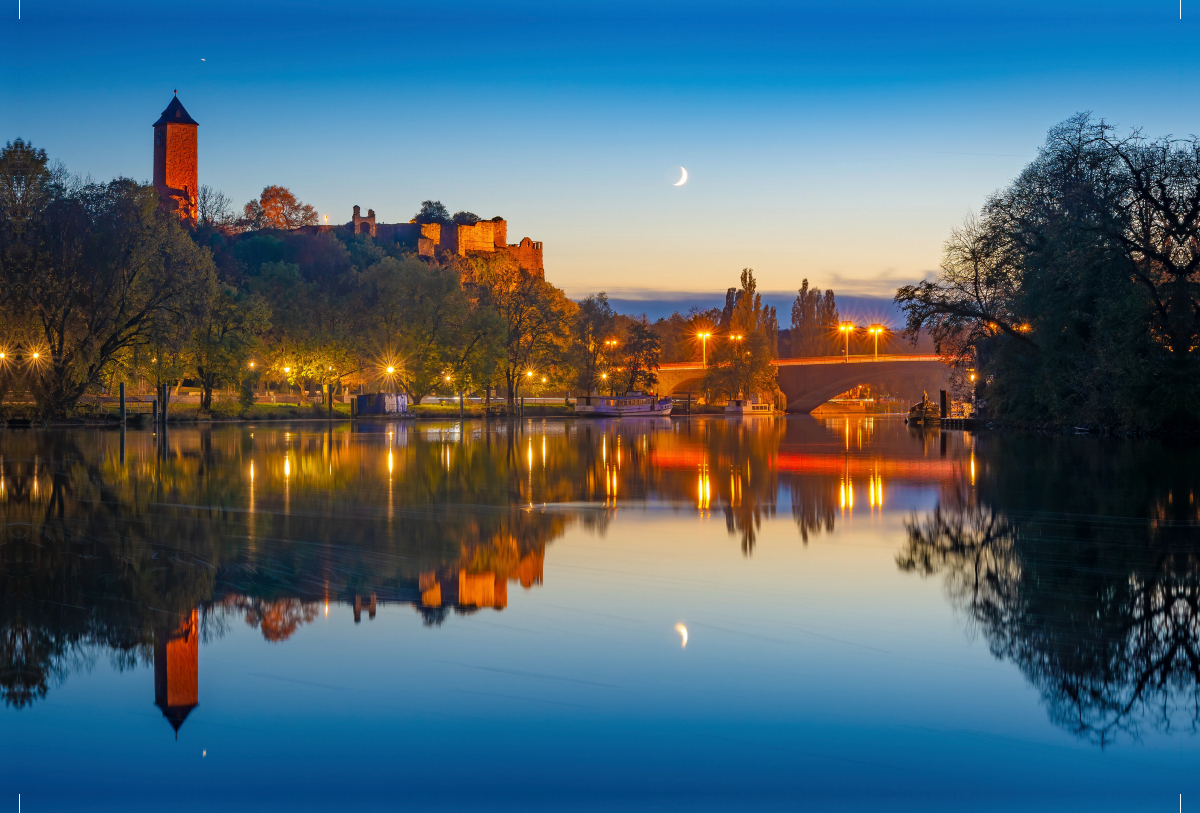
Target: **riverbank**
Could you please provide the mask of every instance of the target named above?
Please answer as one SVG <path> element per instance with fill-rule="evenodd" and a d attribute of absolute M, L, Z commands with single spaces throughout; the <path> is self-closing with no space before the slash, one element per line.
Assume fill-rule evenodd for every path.
<path fill-rule="evenodd" d="M 331 417 L 328 407 L 323 405 L 301 406 L 282 404 L 256 404 L 249 409 L 227 410 L 218 408 L 208 412 L 201 412 L 190 405 L 168 410 L 168 425 L 217 424 L 299 421 L 343 421 L 351 419 L 349 404 L 334 404 Z M 119 424 L 119 411 L 107 410 L 81 410 L 78 414 L 61 419 L 48 421 L 29 414 L 0 414 L 0 427 L 51 426 L 109 426 Z M 425 421 L 457 419 L 461 416 L 470 419 L 483 419 L 486 411 L 478 407 L 465 409 L 461 412 L 456 404 L 411 405 L 409 414 L 402 419 L 397 416 L 363 416 L 367 419 L 378 418 Z M 538 404 L 525 406 L 524 417 L 574 417 L 573 408 L 562 404 Z M 152 421 L 149 412 L 127 415 L 127 426 L 151 426 Z"/>

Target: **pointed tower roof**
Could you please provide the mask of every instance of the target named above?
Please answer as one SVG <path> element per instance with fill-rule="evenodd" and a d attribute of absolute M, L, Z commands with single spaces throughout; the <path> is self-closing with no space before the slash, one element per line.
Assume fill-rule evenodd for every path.
<path fill-rule="evenodd" d="M 163 715 L 171 725 L 175 732 L 177 740 L 178 732 L 183 723 L 190 713 L 198 704 L 179 706 L 172 706 L 156 703 L 161 710 Z"/>
<path fill-rule="evenodd" d="M 198 122 L 192 119 L 176 96 L 171 101 L 158 120 L 153 126 L 165 124 L 181 124 L 194 125 L 198 126 Z"/>

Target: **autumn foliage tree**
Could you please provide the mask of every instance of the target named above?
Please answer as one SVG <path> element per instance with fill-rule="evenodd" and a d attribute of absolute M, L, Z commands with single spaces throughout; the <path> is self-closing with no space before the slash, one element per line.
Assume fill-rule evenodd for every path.
<path fill-rule="evenodd" d="M 259 198 L 249 202 L 244 206 L 243 213 L 244 225 L 251 229 L 275 228 L 285 230 L 289 230 L 308 225 L 316 225 L 318 221 L 317 213 L 313 206 L 300 202 L 288 188 L 276 185 L 264 187 Z"/>

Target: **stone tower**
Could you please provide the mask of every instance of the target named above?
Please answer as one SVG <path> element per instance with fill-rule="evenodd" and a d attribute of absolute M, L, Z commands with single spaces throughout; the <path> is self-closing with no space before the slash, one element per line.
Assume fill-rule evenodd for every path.
<path fill-rule="evenodd" d="M 181 220 L 194 225 L 198 218 L 198 123 L 192 119 L 176 96 L 171 101 L 158 120 L 154 124 L 154 147 L 153 182 L 166 208 L 177 213 Z"/>

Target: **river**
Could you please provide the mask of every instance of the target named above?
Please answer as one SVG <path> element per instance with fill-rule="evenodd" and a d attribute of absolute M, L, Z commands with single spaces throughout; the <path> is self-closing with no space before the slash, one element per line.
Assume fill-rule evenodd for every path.
<path fill-rule="evenodd" d="M 910 429 L 896 418 L 787 418 L 253 425 L 170 429 L 0 431 L 0 784 L 29 811 L 606 810 L 1175 810 L 1200 793 L 1200 507 L 1196 447 L 1165 441 Z"/>

